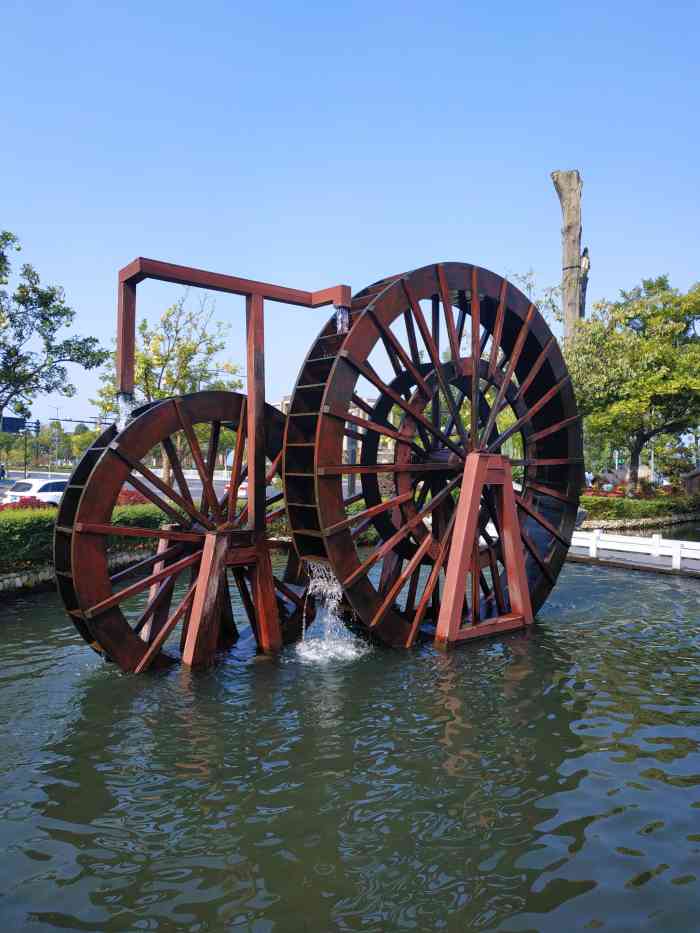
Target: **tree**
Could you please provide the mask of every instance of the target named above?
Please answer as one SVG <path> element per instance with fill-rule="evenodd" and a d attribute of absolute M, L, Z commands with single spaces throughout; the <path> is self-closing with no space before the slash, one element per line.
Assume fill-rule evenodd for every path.
<path fill-rule="evenodd" d="M 82 422 L 78 422 L 75 426 L 73 432 L 76 435 L 84 434 L 90 430 L 86 424 Z"/>
<path fill-rule="evenodd" d="M 670 287 L 667 276 L 647 279 L 629 292 L 621 292 L 617 302 L 602 301 L 596 305 L 590 320 L 580 321 L 565 348 L 566 361 L 573 379 L 580 412 L 587 417 L 587 429 L 592 435 L 609 440 L 613 446 L 629 451 L 629 488 L 636 492 L 641 451 L 648 442 L 659 435 L 680 435 L 700 423 L 700 283 L 684 294 Z"/>
<path fill-rule="evenodd" d="M 212 321 L 215 307 L 205 294 L 195 309 L 187 306 L 187 290 L 175 303 L 164 311 L 156 325 L 151 327 L 145 319 L 138 325 L 135 353 L 135 378 L 134 393 L 136 406 L 163 399 L 206 389 L 234 391 L 242 386 L 237 365 L 228 361 L 216 361 L 226 346 L 227 327 L 221 323 Z M 104 413 L 109 415 L 117 410 L 117 392 L 115 358 L 113 353 L 113 362 L 101 375 L 102 385 L 93 403 Z M 218 450 L 223 451 L 234 446 L 236 434 L 227 430 L 222 430 Z M 173 439 L 181 458 L 187 455 L 188 447 L 181 432 Z M 170 482 L 170 459 L 162 456 L 165 482 Z M 195 431 L 204 447 L 209 434 L 205 428 L 198 426 Z M 154 457 L 160 458 L 162 454 L 154 452 Z"/>
<path fill-rule="evenodd" d="M 205 295 L 196 308 L 188 309 L 186 292 L 175 303 L 163 312 L 157 324 L 152 328 L 144 318 L 138 326 L 135 354 L 135 405 L 139 405 L 204 389 L 236 390 L 243 385 L 237 375 L 240 367 L 230 362 L 216 363 L 216 358 L 226 347 L 226 326 L 212 321 L 215 306 Z M 117 410 L 115 354 L 112 354 L 112 364 L 103 371 L 97 399 L 92 401 L 105 414 L 112 414 Z"/>
<path fill-rule="evenodd" d="M 0 417 L 6 408 L 18 415 L 28 417 L 30 405 L 37 395 L 55 392 L 67 397 L 75 395 L 76 389 L 69 381 L 66 364 L 76 364 L 88 370 L 101 366 L 109 354 L 101 349 L 97 338 L 74 335 L 61 336 L 60 332 L 73 324 L 76 312 L 65 303 L 64 290 L 57 286 L 42 286 L 39 275 L 31 265 L 23 264 L 14 291 L 0 288 Z M 12 269 L 9 253 L 20 249 L 18 239 L 11 233 L 3 230 L 0 234 L 0 286 L 8 285 Z"/>

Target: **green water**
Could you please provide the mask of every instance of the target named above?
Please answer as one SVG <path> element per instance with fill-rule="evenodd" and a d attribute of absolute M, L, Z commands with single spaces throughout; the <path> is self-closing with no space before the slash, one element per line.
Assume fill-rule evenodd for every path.
<path fill-rule="evenodd" d="M 293 647 L 276 660 L 255 660 L 247 641 L 213 672 L 193 677 L 178 669 L 163 675 L 130 678 L 99 662 L 67 624 L 52 593 L 3 603 L 0 632 L 0 844 L 0 928 L 4 931 L 322 931 L 621 930 L 698 931 L 700 921 L 700 584 L 695 581 L 569 565 L 532 634 L 478 644 L 445 656 L 425 649 L 412 653 L 349 650 L 334 660 L 320 651 L 301 656 Z"/>

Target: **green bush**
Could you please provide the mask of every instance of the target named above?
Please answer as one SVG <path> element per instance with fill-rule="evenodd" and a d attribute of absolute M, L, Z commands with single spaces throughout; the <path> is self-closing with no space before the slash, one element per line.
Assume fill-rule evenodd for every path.
<path fill-rule="evenodd" d="M 57 513 L 57 509 L 28 509 L 24 510 L 11 510 L 0 512 L 0 572 L 6 572 L 34 565 L 46 564 L 52 561 L 54 525 Z M 117 506 L 113 513 L 113 522 L 133 527 L 159 528 L 164 516 L 157 507 L 150 505 Z M 151 538 L 127 538 L 114 536 L 108 539 L 108 548 L 123 550 L 142 546 L 147 543 L 153 543 Z"/>
<path fill-rule="evenodd" d="M 581 496 L 581 507 L 587 510 L 587 519 L 599 519 L 604 520 L 653 518 L 662 516 L 691 513 L 700 511 L 700 496 L 662 496 L 652 499 L 637 499 L 605 497 Z"/>

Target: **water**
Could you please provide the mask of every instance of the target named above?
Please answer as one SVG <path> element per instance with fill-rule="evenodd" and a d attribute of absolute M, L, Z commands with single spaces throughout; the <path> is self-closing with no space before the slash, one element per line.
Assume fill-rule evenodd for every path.
<path fill-rule="evenodd" d="M 305 565 L 309 576 L 308 596 L 317 602 L 318 623 L 306 630 L 304 639 L 296 645 L 296 656 L 307 662 L 325 664 L 335 661 L 351 661 L 357 659 L 370 650 L 369 644 L 351 633 L 341 619 L 340 610 L 343 593 L 341 585 L 326 563 L 307 561 Z"/>
<path fill-rule="evenodd" d="M 278 660 L 256 659 L 248 638 L 214 671 L 193 677 L 178 669 L 159 675 L 131 678 L 100 662 L 67 624 L 53 594 L 38 594 L 3 604 L 0 634 L 0 845 L 0 917 L 2 930 L 157 931 L 446 931 L 697 931 L 700 927 L 700 584 L 696 581 L 568 564 L 533 633 L 469 646 L 446 656 L 426 648 L 410 653 L 370 648 L 351 658 L 310 659 L 292 645 Z"/>
<path fill-rule="evenodd" d="M 685 523 L 654 529 L 655 532 L 660 534 L 666 538 L 677 540 L 696 541 L 700 541 L 700 523 L 696 522 L 692 523 Z"/>

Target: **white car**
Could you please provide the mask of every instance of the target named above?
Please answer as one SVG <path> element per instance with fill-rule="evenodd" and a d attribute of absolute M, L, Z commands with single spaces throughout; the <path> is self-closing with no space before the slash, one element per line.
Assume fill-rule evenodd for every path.
<path fill-rule="evenodd" d="M 5 493 L 3 497 L 3 503 L 17 502 L 23 498 L 34 498 L 58 506 L 64 491 L 68 483 L 67 479 L 58 480 L 45 478 L 41 479 L 32 478 L 15 482 Z"/>

